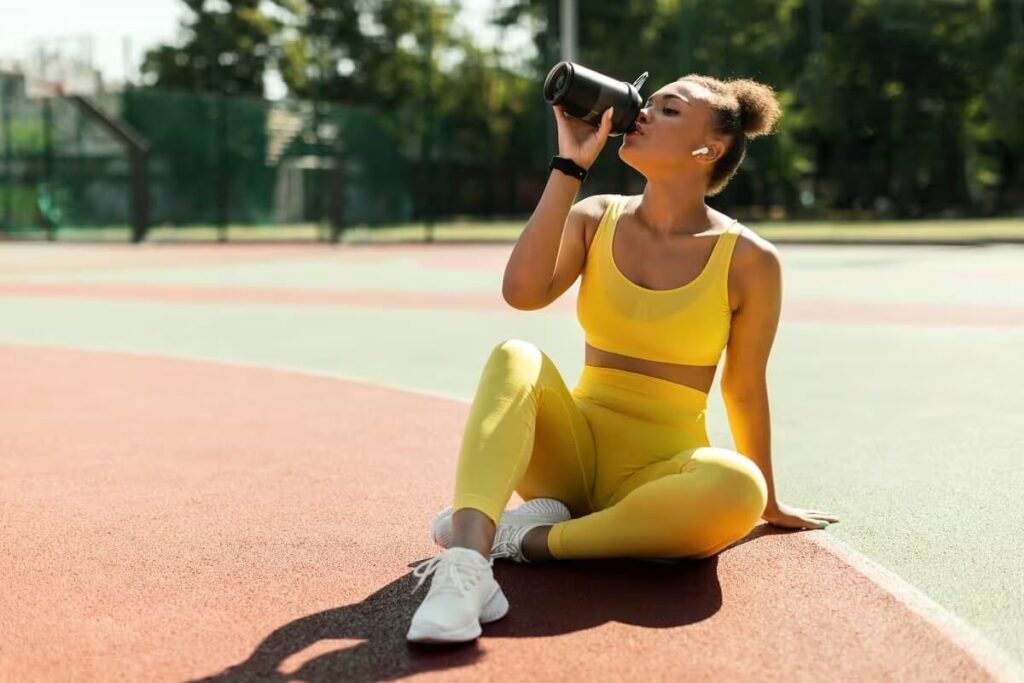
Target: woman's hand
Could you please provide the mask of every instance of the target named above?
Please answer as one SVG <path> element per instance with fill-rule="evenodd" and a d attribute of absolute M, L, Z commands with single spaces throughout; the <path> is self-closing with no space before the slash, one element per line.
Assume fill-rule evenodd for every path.
<path fill-rule="evenodd" d="M 600 125 L 597 129 L 581 120 L 566 113 L 560 105 L 554 105 L 553 110 L 556 119 L 559 155 L 573 161 L 585 169 L 589 169 L 600 153 L 607 141 L 612 127 L 612 108 L 610 107 L 603 113 Z"/>
<path fill-rule="evenodd" d="M 828 523 L 837 522 L 838 518 L 831 514 L 823 511 L 803 509 L 785 504 L 781 502 L 768 506 L 762 515 L 763 519 L 771 524 L 784 528 L 813 529 L 818 529 L 826 527 Z"/>

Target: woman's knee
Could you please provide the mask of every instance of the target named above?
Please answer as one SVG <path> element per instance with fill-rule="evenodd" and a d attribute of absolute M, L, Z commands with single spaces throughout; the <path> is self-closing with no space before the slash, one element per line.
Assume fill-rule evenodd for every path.
<path fill-rule="evenodd" d="M 724 511 L 731 516 L 735 516 L 742 525 L 754 526 L 763 513 L 767 503 L 767 483 L 759 467 L 751 460 L 738 452 L 726 449 L 710 447 L 713 452 L 710 465 L 715 468 L 715 478 L 722 501 Z"/>
<path fill-rule="evenodd" d="M 533 343 L 518 339 L 506 339 L 493 349 L 486 364 L 486 371 L 507 376 L 515 376 L 527 380 L 534 380 L 538 377 L 544 356 L 542 351 Z"/>
<path fill-rule="evenodd" d="M 537 397 L 542 372 L 544 355 L 536 345 L 519 339 L 507 339 L 499 344 L 493 349 L 482 370 L 478 392 L 507 395 L 511 392 L 518 395 Z"/>
<path fill-rule="evenodd" d="M 504 363 L 538 362 L 542 357 L 542 352 L 537 345 L 521 339 L 511 338 L 500 342 L 491 352 L 489 360 L 493 362 Z"/>
<path fill-rule="evenodd" d="M 713 447 L 701 447 L 691 456 L 697 467 L 689 473 L 701 478 L 698 488 L 703 521 L 698 529 L 686 528 L 678 536 L 677 557 L 705 558 L 715 554 L 746 536 L 761 518 L 767 502 L 767 485 L 762 473 L 753 461 L 734 451 Z M 696 499 L 680 501 L 690 509 Z"/>

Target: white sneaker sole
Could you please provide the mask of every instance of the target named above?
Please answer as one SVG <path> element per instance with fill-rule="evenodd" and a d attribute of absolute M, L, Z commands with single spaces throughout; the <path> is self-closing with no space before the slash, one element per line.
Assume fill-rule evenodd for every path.
<path fill-rule="evenodd" d="M 560 501 L 550 498 L 536 498 L 524 503 L 514 510 L 504 512 L 499 520 L 499 524 L 508 523 L 513 525 L 536 524 L 553 524 L 571 519 L 571 515 L 567 507 Z M 431 536 L 435 544 L 443 548 L 449 548 L 453 536 L 451 520 L 453 513 L 452 505 L 448 507 L 436 515 L 431 524 Z"/>
<path fill-rule="evenodd" d="M 482 608 L 479 620 L 460 629 L 446 630 L 430 622 L 414 623 L 410 626 L 407 635 L 407 640 L 413 642 L 434 644 L 465 642 L 478 638 L 482 632 L 481 624 L 496 621 L 505 616 L 509 609 L 509 603 L 500 586 L 496 586 L 494 590 Z"/>

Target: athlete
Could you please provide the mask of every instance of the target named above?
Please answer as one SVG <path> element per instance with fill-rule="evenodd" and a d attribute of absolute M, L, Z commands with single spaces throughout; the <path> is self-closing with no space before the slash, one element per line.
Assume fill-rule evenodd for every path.
<path fill-rule="evenodd" d="M 510 607 L 492 572 L 496 557 L 519 561 L 625 557 L 655 560 L 711 557 L 747 535 L 760 520 L 785 528 L 816 529 L 839 520 L 831 513 L 788 505 L 776 499 L 771 464 L 767 363 L 779 322 L 782 292 L 781 260 L 775 246 L 704 202 L 724 188 L 744 161 L 748 140 L 771 132 L 782 111 L 772 88 L 751 80 L 688 75 L 655 91 L 640 112 L 635 130 L 624 136 L 617 156 L 647 179 L 642 196 L 594 195 L 573 204 L 584 176 L 605 145 L 611 129 L 611 109 L 605 111 L 597 129 L 555 107 L 559 154 L 540 200 L 511 253 L 504 273 L 503 297 L 519 310 L 538 310 L 554 302 L 582 275 L 576 311 L 585 335 L 585 365 L 576 386 L 570 390 L 550 358 L 533 343 L 511 338 L 497 345 L 486 362 L 466 423 L 456 472 L 454 503 L 432 520 L 432 537 L 445 550 L 413 569 L 420 585 L 432 575 L 430 587 L 410 622 L 408 641 L 442 643 L 473 640 L 481 634 L 481 625 L 503 617 Z M 705 427 L 707 399 L 723 351 L 726 358 L 720 387 L 737 450 L 711 446 Z M 504 511 L 513 490 L 527 502 L 515 509 Z"/>

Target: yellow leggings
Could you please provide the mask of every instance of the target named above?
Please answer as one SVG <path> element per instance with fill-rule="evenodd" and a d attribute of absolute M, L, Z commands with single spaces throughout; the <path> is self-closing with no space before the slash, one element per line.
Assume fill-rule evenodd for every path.
<path fill-rule="evenodd" d="M 585 365 L 577 386 L 570 392 L 550 358 L 532 343 L 511 339 L 497 346 L 486 363 L 465 427 L 456 473 L 454 509 L 469 508 L 480 510 L 497 523 L 514 489 L 525 501 L 538 497 L 553 497 L 567 504 L 573 519 L 552 526 L 547 548 L 555 559 L 628 557 L 643 558 L 699 558 L 712 556 L 746 535 L 760 519 L 767 501 L 767 485 L 754 461 L 734 451 L 710 446 L 705 427 L 707 394 L 687 386 L 633 372 Z"/>

